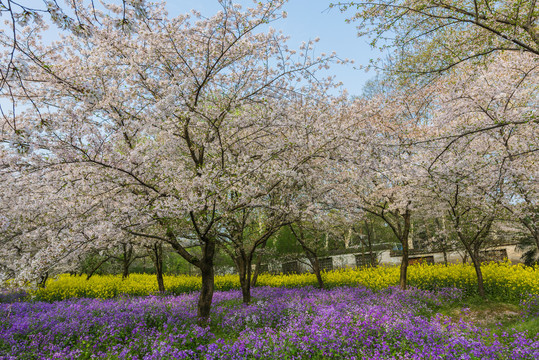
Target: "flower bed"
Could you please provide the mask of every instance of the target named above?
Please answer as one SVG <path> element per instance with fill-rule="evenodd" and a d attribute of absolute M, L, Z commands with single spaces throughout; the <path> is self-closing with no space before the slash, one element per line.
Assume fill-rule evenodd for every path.
<path fill-rule="evenodd" d="M 196 325 L 196 293 L 162 297 L 121 297 L 114 299 L 73 299 L 50 303 L 45 302 L 0 304 L 0 359 L 82 359 L 95 357 L 117 359 L 407 359 L 539 359 L 539 341 L 527 337 L 524 333 L 506 334 L 500 337 L 489 331 L 465 322 L 456 323 L 440 315 L 434 315 L 433 307 L 459 300 L 463 292 L 453 288 L 434 292 L 414 289 L 403 292 L 393 287 L 378 292 L 362 287 L 319 290 L 309 287 L 295 289 L 263 287 L 253 290 L 254 302 L 247 306 L 241 304 L 241 293 L 236 290 L 215 293 L 210 327 L 203 328 Z"/>
<path fill-rule="evenodd" d="M 76 297 L 109 298 L 124 294 L 142 296 L 156 293 L 158 291 L 155 275 L 133 274 L 123 281 L 121 276 L 94 276 L 88 281 L 82 276 L 61 275 L 56 279 L 49 280 L 45 289 L 39 289 L 31 294 L 38 300 L 51 301 Z M 507 263 L 490 263 L 482 266 L 486 292 L 489 296 L 507 301 L 518 301 L 531 294 L 539 294 L 539 272 L 537 268 L 514 265 Z M 473 266 L 467 264 L 427 265 L 410 265 L 409 274 L 409 284 L 420 289 L 431 290 L 447 287 L 457 287 L 464 290 L 467 295 L 476 294 L 477 281 Z M 398 267 L 376 267 L 378 268 L 344 269 L 322 273 L 327 287 L 354 286 L 363 286 L 378 290 L 398 284 L 399 272 Z M 308 274 L 277 275 L 261 274 L 258 280 L 258 286 L 285 287 L 291 288 L 317 285 L 316 276 Z M 200 277 L 182 275 L 178 276 L 165 276 L 165 287 L 168 293 L 177 295 L 199 290 L 201 282 Z M 238 275 L 226 275 L 215 277 L 215 289 L 223 291 L 239 288 Z"/>

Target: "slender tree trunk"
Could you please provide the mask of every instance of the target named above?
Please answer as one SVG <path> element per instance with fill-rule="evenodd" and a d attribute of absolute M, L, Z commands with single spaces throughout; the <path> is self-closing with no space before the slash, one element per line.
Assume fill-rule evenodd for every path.
<path fill-rule="evenodd" d="M 444 239 L 444 244 L 442 245 L 442 249 L 444 260 L 444 265 L 447 266 L 448 266 L 448 259 L 446 246 L 445 241 Z"/>
<path fill-rule="evenodd" d="M 407 273 L 409 262 L 409 245 L 408 241 L 411 225 L 411 216 L 410 211 L 407 210 L 403 216 L 404 222 L 400 240 L 403 247 L 402 258 L 400 269 L 400 276 L 399 285 L 402 290 L 406 290 L 407 286 Z"/>
<path fill-rule="evenodd" d="M 255 287 L 257 283 L 258 276 L 260 272 L 260 270 L 262 259 L 262 255 L 260 252 L 257 256 L 257 260 L 255 266 L 255 270 L 252 277 L 251 283 L 251 287 Z M 264 241 L 260 247 L 261 251 L 262 250 L 266 247 L 267 241 L 268 240 Z"/>
<path fill-rule="evenodd" d="M 400 275 L 399 286 L 402 290 L 406 290 L 407 286 L 407 273 L 409 262 L 409 255 L 408 244 L 407 240 L 405 240 L 401 242 L 403 247 L 402 254 L 402 258 L 400 268 Z"/>
<path fill-rule="evenodd" d="M 446 267 L 448 265 L 447 248 L 447 231 L 444 217 L 442 217 L 443 235 L 442 243 L 442 247 L 444 258 L 444 263 Z"/>
<path fill-rule="evenodd" d="M 200 263 L 200 267 L 202 282 L 197 311 L 198 323 L 201 326 L 207 326 L 209 323 L 210 312 L 214 290 L 214 266 L 213 262 L 214 258 L 216 244 L 215 239 L 207 238 L 202 247 L 202 257 Z"/>
<path fill-rule="evenodd" d="M 110 256 L 100 261 L 97 266 L 94 267 L 87 276 L 86 280 L 89 280 L 93 275 L 105 262 L 111 258 Z"/>
<path fill-rule="evenodd" d="M 123 250 L 122 264 L 123 266 L 122 279 L 124 280 L 128 278 L 129 276 L 129 268 L 131 264 L 132 260 L 133 252 L 133 247 L 126 244 L 122 244 Z"/>
<path fill-rule="evenodd" d="M 251 287 L 255 287 L 257 283 L 258 277 L 260 271 L 262 256 L 260 255 L 259 254 L 255 265 L 255 269 L 252 276 L 251 283 Z"/>
<path fill-rule="evenodd" d="M 469 254 L 475 270 L 477 278 L 478 284 L 478 293 L 480 297 L 485 298 L 485 293 L 484 284 L 481 267 L 481 262 L 478 255 L 477 251 L 474 251 Z"/>
<path fill-rule="evenodd" d="M 156 272 L 156 276 L 158 285 L 158 290 L 161 294 L 165 292 L 164 280 L 163 275 L 163 256 L 162 243 L 158 242 L 153 244 L 152 250 L 153 254 L 152 258 Z"/>
<path fill-rule="evenodd" d="M 528 221 L 525 219 L 520 219 L 521 223 L 528 229 L 534 240 L 536 245 L 536 247 L 538 250 L 539 252 L 539 229 L 535 226 L 534 226 L 532 221 Z"/>
<path fill-rule="evenodd" d="M 371 267 L 376 267 L 377 265 L 377 260 L 376 255 L 373 250 L 373 247 L 371 239 L 369 237 L 368 242 L 368 246 L 370 259 Z"/>
<path fill-rule="evenodd" d="M 376 267 L 377 265 L 377 260 L 373 250 L 373 243 L 375 234 L 374 231 L 374 226 L 372 225 L 365 218 L 365 226 L 367 238 L 366 245 L 369 252 L 369 256 L 371 267 Z M 362 240 L 362 242 L 365 246 L 365 241 Z M 364 253 L 362 257 L 365 257 Z"/>

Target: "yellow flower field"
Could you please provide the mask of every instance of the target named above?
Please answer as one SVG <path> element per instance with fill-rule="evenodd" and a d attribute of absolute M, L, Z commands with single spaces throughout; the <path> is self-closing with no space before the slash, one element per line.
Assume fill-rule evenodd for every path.
<path fill-rule="evenodd" d="M 140 274 L 132 274 L 124 281 L 119 275 L 93 276 L 89 281 L 83 276 L 73 276 L 65 274 L 48 281 L 45 288 L 36 290 L 31 294 L 37 299 L 48 301 L 77 297 L 108 298 L 124 294 L 129 295 L 145 295 L 157 293 L 157 283 L 154 275 Z M 482 266 L 487 295 L 507 300 L 518 300 L 530 294 L 539 294 L 539 267 L 528 267 L 506 263 L 490 263 Z M 432 265 L 421 264 L 410 266 L 408 272 L 409 285 L 423 289 L 431 289 L 447 287 L 457 287 L 464 290 L 469 294 L 475 294 L 477 283 L 474 268 L 468 264 Z M 378 268 L 342 269 L 323 273 L 323 278 L 327 287 L 364 285 L 375 290 L 398 285 L 399 267 L 376 267 Z M 258 286 L 289 287 L 317 286 L 315 274 L 305 274 L 279 275 L 261 274 L 258 279 Z M 165 276 L 164 281 L 167 292 L 175 294 L 196 291 L 200 288 L 201 279 L 195 276 L 179 275 L 177 276 Z M 225 275 L 215 277 L 215 290 L 227 290 L 239 287 L 238 275 Z"/>

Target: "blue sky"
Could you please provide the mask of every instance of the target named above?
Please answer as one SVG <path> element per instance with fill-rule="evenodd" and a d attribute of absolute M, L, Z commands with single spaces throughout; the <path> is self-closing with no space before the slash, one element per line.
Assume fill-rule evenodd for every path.
<path fill-rule="evenodd" d="M 351 95 L 360 95 L 365 82 L 375 76 L 374 71 L 366 72 L 356 68 L 361 65 L 368 65 L 370 59 L 379 57 L 380 53 L 370 47 L 366 38 L 358 38 L 354 23 L 348 24 L 344 20 L 353 13 L 342 14 L 337 8 L 329 9 L 330 0 L 289 0 L 284 9 L 288 14 L 287 18 L 272 24 L 274 28 L 282 30 L 284 34 L 291 37 L 289 44 L 290 48 L 297 48 L 302 42 L 319 37 L 320 41 L 316 44 L 315 51 L 318 53 L 335 51 L 340 58 L 354 59 L 355 65 L 334 65 L 326 75 L 335 75 L 337 81 L 341 82 Z M 208 17 L 214 14 L 221 8 L 217 0 L 199 0 L 195 1 L 169 0 L 167 6 L 170 17 L 196 9 L 204 16 Z M 240 3 L 248 5 L 252 2 L 240 1 Z"/>

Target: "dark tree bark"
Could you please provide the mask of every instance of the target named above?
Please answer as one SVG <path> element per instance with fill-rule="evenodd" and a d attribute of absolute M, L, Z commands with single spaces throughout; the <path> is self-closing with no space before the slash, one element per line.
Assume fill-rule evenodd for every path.
<path fill-rule="evenodd" d="M 202 282 L 197 311 L 198 322 L 200 326 L 205 326 L 209 325 L 210 313 L 214 290 L 214 261 L 216 242 L 214 238 L 207 238 L 202 247 L 202 256 L 199 263 L 199 267 L 201 274 Z"/>
<path fill-rule="evenodd" d="M 123 243 L 125 244 L 122 244 L 122 250 L 123 250 L 121 259 L 123 272 L 122 270 L 122 279 L 127 279 L 129 275 L 129 268 L 133 260 L 133 246 L 130 244 Z"/>
<path fill-rule="evenodd" d="M 521 218 L 520 221 L 528 230 L 530 233 L 535 243 L 537 249 L 539 252 L 539 228 L 537 225 L 538 222 L 536 218 L 535 219 L 529 218 Z M 534 215 L 535 217 L 539 215 Z"/>
<path fill-rule="evenodd" d="M 406 210 L 403 216 L 404 223 L 401 231 L 399 231 L 400 236 L 399 239 L 402 245 L 403 251 L 402 255 L 402 259 L 400 269 L 400 274 L 399 285 L 402 290 L 405 290 L 407 287 L 407 274 L 409 263 L 409 242 L 408 242 L 411 225 L 411 215 L 409 210 Z M 400 228 L 400 226 L 397 227 Z"/>
<path fill-rule="evenodd" d="M 258 246 L 257 244 L 265 243 L 269 237 L 275 231 L 272 231 L 265 234 L 259 241 L 255 242 L 252 248 L 247 251 L 238 243 L 233 251 L 227 251 L 234 261 L 238 272 L 243 302 L 245 304 L 249 304 L 251 301 L 251 289 L 253 281 L 256 285 L 256 280 L 253 276 L 252 265 L 254 254 Z M 256 274 L 257 278 L 258 274 Z"/>
<path fill-rule="evenodd" d="M 481 267 L 481 261 L 477 255 L 471 256 L 473 255 L 470 256 L 474 266 L 478 283 L 478 293 L 480 297 L 485 298 L 486 295 L 484 287 L 484 282 Z"/>
<path fill-rule="evenodd" d="M 448 267 L 448 257 L 447 253 L 448 247 L 447 236 L 445 222 L 444 218 L 442 216 L 442 222 L 440 226 L 440 224 L 439 217 L 435 219 L 436 228 L 438 229 L 442 228 L 443 230 L 443 235 L 440 239 L 440 248 L 443 254 L 444 260 L 444 265 Z M 430 237 L 430 233 L 428 233 L 429 238 Z M 428 226 L 425 227 L 428 229 Z"/>
<path fill-rule="evenodd" d="M 320 289 L 324 289 L 324 283 L 321 275 L 321 271 L 319 261 L 317 257 L 315 256 L 311 256 L 313 257 L 309 257 L 309 261 L 310 261 L 317 279 L 318 286 Z"/>
<path fill-rule="evenodd" d="M 44 288 L 46 287 L 46 283 L 48 279 L 49 275 L 49 273 L 47 270 L 45 273 L 41 274 L 37 284 L 39 288 Z"/>
<path fill-rule="evenodd" d="M 164 280 L 163 275 L 163 255 L 162 242 L 155 242 L 151 248 L 151 257 L 156 273 L 156 277 L 158 285 L 158 290 L 161 294 L 165 292 Z"/>
<path fill-rule="evenodd" d="M 250 291 L 251 285 L 251 262 L 245 253 L 241 248 L 235 258 L 235 263 L 238 270 L 241 290 L 242 290 L 242 298 L 244 304 L 249 304 L 251 300 L 251 295 Z"/>

